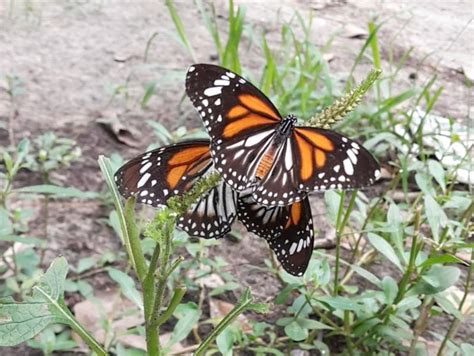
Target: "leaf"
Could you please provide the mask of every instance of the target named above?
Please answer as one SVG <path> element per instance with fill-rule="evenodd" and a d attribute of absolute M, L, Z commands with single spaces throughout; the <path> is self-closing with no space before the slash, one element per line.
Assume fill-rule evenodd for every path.
<path fill-rule="evenodd" d="M 372 273 L 361 267 L 356 265 L 351 265 L 351 269 L 362 277 L 364 278 L 376 286 L 381 288 L 382 282 L 379 278 Z"/>
<path fill-rule="evenodd" d="M 91 268 L 96 264 L 96 262 L 95 258 L 91 257 L 86 257 L 79 260 L 76 270 L 76 273 L 79 274 L 90 269 Z"/>
<path fill-rule="evenodd" d="M 180 304 L 176 309 L 174 315 L 178 320 L 173 330 L 172 335 L 168 343 L 168 347 L 186 338 L 198 321 L 200 316 L 200 312 L 196 304 L 192 302 L 189 302 L 185 304 Z"/>
<path fill-rule="evenodd" d="M 157 82 L 155 81 L 149 81 L 145 86 L 144 91 L 145 91 L 143 96 L 140 102 L 140 105 L 142 109 L 145 108 L 148 102 L 154 93 L 156 88 Z"/>
<path fill-rule="evenodd" d="M 410 296 L 401 300 L 397 305 L 397 310 L 401 312 L 418 307 L 421 303 L 420 298 L 419 300 L 417 296 Z"/>
<path fill-rule="evenodd" d="M 384 293 L 386 300 L 386 304 L 392 304 L 398 292 L 398 286 L 394 279 L 389 276 L 387 276 L 383 278 L 382 284 Z"/>
<path fill-rule="evenodd" d="M 239 286 L 239 284 L 234 282 L 230 282 L 226 283 L 221 286 L 214 288 L 209 294 L 210 297 L 218 295 L 224 293 L 224 292 L 234 290 L 238 288 Z"/>
<path fill-rule="evenodd" d="M 327 215 L 332 225 L 335 226 L 336 224 L 337 216 L 339 208 L 341 196 L 340 194 L 333 190 L 329 190 L 324 193 L 324 198 L 326 205 L 326 209 Z"/>
<path fill-rule="evenodd" d="M 123 272 L 114 268 L 108 268 L 108 272 L 110 277 L 116 282 L 120 285 L 121 290 L 125 297 L 126 297 L 136 305 L 143 311 L 143 304 L 140 293 L 136 289 L 134 280 L 129 276 Z"/>
<path fill-rule="evenodd" d="M 304 318 L 298 318 L 297 320 L 298 322 L 303 328 L 310 329 L 324 330 L 325 329 L 329 330 L 333 329 L 332 327 L 321 322 L 312 319 Z"/>
<path fill-rule="evenodd" d="M 224 355 L 232 355 L 232 348 L 234 341 L 234 334 L 230 327 L 227 327 L 216 339 L 216 343 L 220 352 Z"/>
<path fill-rule="evenodd" d="M 29 186 L 14 190 L 19 193 L 24 193 L 43 194 L 52 196 L 54 198 L 68 198 L 91 199 L 97 199 L 100 195 L 99 193 L 86 191 L 86 192 L 80 190 L 72 187 L 60 187 L 60 186 L 44 184 L 45 185 L 41 185 Z"/>
<path fill-rule="evenodd" d="M 401 213 L 399 208 L 396 203 L 392 203 L 389 208 L 387 214 L 387 225 L 393 229 L 391 235 L 392 241 L 400 254 L 404 253 L 403 252 L 403 230 L 401 218 Z"/>
<path fill-rule="evenodd" d="M 284 329 L 285 332 L 287 336 L 291 339 L 295 341 L 300 341 L 306 339 L 308 336 L 308 330 L 304 328 L 295 320 L 293 320 L 293 321 L 286 325 Z"/>
<path fill-rule="evenodd" d="M 422 173 L 417 173 L 415 176 L 415 180 L 418 186 L 423 193 L 427 196 L 435 196 L 436 194 L 431 181 L 431 177 L 426 174 Z"/>
<path fill-rule="evenodd" d="M 464 263 L 464 261 L 457 257 L 449 254 L 445 254 L 437 256 L 428 258 L 422 263 L 417 267 L 422 268 L 426 268 L 436 264 L 455 263 Z"/>
<path fill-rule="evenodd" d="M 424 203 L 426 216 L 432 232 L 433 238 L 437 243 L 439 240 L 440 227 L 445 227 L 448 222 L 448 218 L 445 213 L 441 206 L 433 198 L 427 194 L 424 198 Z"/>
<path fill-rule="evenodd" d="M 315 299 L 319 301 L 327 304 L 333 308 L 335 309 L 346 310 L 358 311 L 361 310 L 361 305 L 348 298 L 339 296 L 334 297 L 328 296 L 323 296 L 321 297 L 316 297 Z"/>
<path fill-rule="evenodd" d="M 13 232 L 13 227 L 8 213 L 6 209 L 2 208 L 0 208 L 0 236 L 1 236 L 0 240 L 4 240 L 4 235 L 11 235 Z"/>
<path fill-rule="evenodd" d="M 400 261 L 392 246 L 384 239 L 378 235 L 377 235 L 373 233 L 369 233 L 368 235 L 368 239 L 371 244 L 376 250 L 382 254 L 402 271 L 403 271 Z"/>
<path fill-rule="evenodd" d="M 410 295 L 419 294 L 427 294 L 429 295 L 438 293 L 448 288 L 456 283 L 459 278 L 460 274 L 460 270 L 458 268 L 450 266 L 433 265 L 427 273 L 423 274 L 421 278 L 410 291 Z"/>
<path fill-rule="evenodd" d="M 445 172 L 443 167 L 439 161 L 433 160 L 428 160 L 428 168 L 429 172 L 434 178 L 440 186 L 441 187 L 443 192 L 447 191 L 446 190 L 445 177 Z"/>
<path fill-rule="evenodd" d="M 63 297 L 65 278 L 68 270 L 68 266 L 64 257 L 59 257 L 54 260 L 46 272 L 40 279 L 38 285 L 34 286 L 32 296 L 21 302 L 17 302 L 10 298 L 0 299 L 0 346 L 13 346 L 32 338 L 40 332 L 47 326 L 54 323 L 60 323 L 70 325 L 98 355 L 106 355 L 106 353 L 98 343 L 77 322 L 71 313 L 64 304 Z"/>

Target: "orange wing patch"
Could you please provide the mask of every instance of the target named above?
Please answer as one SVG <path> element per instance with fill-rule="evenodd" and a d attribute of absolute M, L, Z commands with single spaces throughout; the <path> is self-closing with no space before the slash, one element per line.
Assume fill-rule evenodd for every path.
<path fill-rule="evenodd" d="M 209 148 L 206 144 L 202 146 L 187 148 L 173 155 L 168 161 L 168 165 L 171 166 L 166 176 L 166 181 L 169 188 L 174 189 L 177 185 L 179 181 L 185 173 L 194 174 L 202 168 L 206 164 L 206 160 L 209 159 Z"/>
<path fill-rule="evenodd" d="M 174 189 L 183 175 L 186 171 L 188 167 L 188 165 L 181 165 L 170 169 L 170 170 L 167 175 L 166 179 L 168 185 L 170 189 Z"/>
<path fill-rule="evenodd" d="M 249 115 L 231 122 L 226 125 L 223 132 L 223 138 L 230 138 L 234 136 L 247 129 L 257 126 L 274 123 L 272 120 L 256 114 L 249 114 Z"/>
<path fill-rule="evenodd" d="M 326 160 L 326 156 L 324 152 L 322 150 L 316 149 L 315 150 L 315 157 L 316 165 L 318 168 L 322 168 L 324 165 Z"/>
<path fill-rule="evenodd" d="M 280 120 L 279 115 L 270 107 L 263 101 L 257 97 L 249 94 L 243 94 L 238 97 L 238 98 L 240 102 L 252 111 L 259 113 L 262 113 L 276 120 Z"/>
<path fill-rule="evenodd" d="M 233 107 L 232 108 L 227 114 L 227 117 L 230 119 L 234 119 L 234 118 L 248 114 L 249 112 L 246 108 L 240 105 L 237 105 Z"/>
<path fill-rule="evenodd" d="M 287 224 L 286 223 L 285 229 L 289 228 L 290 226 L 294 225 L 296 226 L 299 222 L 301 218 L 301 204 L 302 203 L 298 202 L 291 205 L 290 210 L 290 215 Z"/>
<path fill-rule="evenodd" d="M 307 142 L 299 135 L 295 135 L 296 142 L 300 151 L 300 173 L 299 171 L 300 176 L 303 180 L 307 180 L 312 176 L 313 172 L 313 167 L 314 163 L 313 158 L 313 147 Z"/>
<path fill-rule="evenodd" d="M 329 152 L 334 150 L 334 146 L 331 140 L 330 140 L 323 135 L 317 133 L 309 130 L 306 130 L 302 128 L 296 128 L 295 131 L 302 135 L 311 142 L 311 143 L 325 151 Z"/>
<path fill-rule="evenodd" d="M 171 165 L 178 165 L 188 163 L 192 161 L 195 161 L 198 157 L 203 155 L 209 152 L 209 148 L 208 146 L 205 146 L 201 147 L 194 147 L 185 149 L 177 153 L 169 159 L 168 163 Z"/>

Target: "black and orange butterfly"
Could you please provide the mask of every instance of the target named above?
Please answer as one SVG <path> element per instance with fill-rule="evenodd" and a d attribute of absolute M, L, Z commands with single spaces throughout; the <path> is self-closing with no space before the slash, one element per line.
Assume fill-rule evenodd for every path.
<path fill-rule="evenodd" d="M 307 198 L 288 206 L 279 206 L 267 207 L 256 203 L 251 194 L 239 193 L 230 188 L 223 180 L 192 206 L 188 212 L 179 218 L 177 226 L 192 236 L 204 238 L 221 238 L 229 231 L 237 215 L 248 230 L 267 240 L 283 267 L 288 273 L 299 276 L 305 272 L 312 254 L 314 238 L 311 209 Z M 125 198 L 136 196 L 138 202 L 156 207 L 164 205 L 170 197 L 182 194 L 190 189 L 197 180 L 213 170 L 213 164 L 209 150 L 210 140 L 194 140 L 171 145 L 147 152 L 134 158 L 121 167 L 115 174 L 115 180 L 119 191 Z"/>
<path fill-rule="evenodd" d="M 284 206 L 303 200 L 309 192 L 331 189 L 347 189 L 363 187 L 373 183 L 380 174 L 380 167 L 371 154 L 358 143 L 333 131 L 308 127 L 296 126 L 297 119 L 292 114 L 283 118 L 268 98 L 252 84 L 231 71 L 215 65 L 205 64 L 195 64 L 189 68 L 186 79 L 186 92 L 200 115 L 211 137 L 211 154 L 215 167 L 228 185 L 238 192 L 253 187 L 252 195 L 256 202 L 268 206 Z"/>

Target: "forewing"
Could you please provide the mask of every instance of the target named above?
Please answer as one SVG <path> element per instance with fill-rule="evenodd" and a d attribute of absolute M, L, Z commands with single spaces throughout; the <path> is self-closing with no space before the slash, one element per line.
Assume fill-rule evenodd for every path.
<path fill-rule="evenodd" d="M 234 189 L 241 191 L 255 184 L 254 174 L 260 159 L 271 144 L 277 127 L 280 123 L 281 117 L 277 110 L 266 96 L 250 83 L 238 75 L 222 67 L 206 64 L 196 64 L 189 68 L 186 80 L 186 91 L 196 109 L 199 113 L 211 137 L 211 154 L 216 168 L 221 174 L 226 182 Z"/>
<path fill-rule="evenodd" d="M 299 127 L 294 130 L 295 143 L 298 148 L 299 154 L 302 159 L 297 171 L 298 189 L 310 192 L 317 190 L 338 189 L 348 189 L 361 188 L 373 184 L 380 174 L 380 166 L 373 156 L 360 144 L 344 136 L 333 131 L 313 128 Z"/>

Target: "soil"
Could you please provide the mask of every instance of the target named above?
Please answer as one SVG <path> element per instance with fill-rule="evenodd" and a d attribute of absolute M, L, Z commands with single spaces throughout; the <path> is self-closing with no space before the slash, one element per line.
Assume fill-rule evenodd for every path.
<path fill-rule="evenodd" d="M 165 5 L 158 1 L 17 1 L 9 0 L 0 5 L 0 83 L 6 88 L 5 76 L 19 77 L 21 92 L 11 100 L 5 89 L 0 91 L 0 119 L 6 128 L 11 121 L 15 142 L 24 137 L 33 138 L 47 131 L 76 140 L 82 151 L 81 160 L 51 176 L 55 183 L 88 191 L 100 191 L 105 188 L 97 164 L 97 155 L 117 152 L 127 159 L 145 150 L 156 138 L 146 124 L 147 120 L 158 121 L 171 131 L 183 126 L 190 128 L 200 127 L 200 123 L 188 100 L 184 98 L 184 74 L 192 60 L 177 40 L 177 36 Z M 434 110 L 439 114 L 463 122 L 471 122 L 474 97 L 466 81 L 474 79 L 473 3 L 468 1 L 417 3 L 382 1 L 329 0 L 317 1 L 287 0 L 278 2 L 262 1 L 235 1 L 246 6 L 246 18 L 256 35 L 264 30 L 268 36 L 270 47 L 277 47 L 280 36 L 279 29 L 282 22 L 290 19 L 297 9 L 305 19 L 312 10 L 315 15 L 311 39 L 321 47 L 332 39 L 330 69 L 334 78 L 346 78 L 367 34 L 366 23 L 373 18 L 385 23 L 378 34 L 384 67 L 389 67 L 389 56 L 399 60 L 408 49 L 413 48 L 394 85 L 401 90 L 416 85 L 421 85 L 434 74 L 438 76 L 437 84 L 445 88 Z M 109 212 L 99 201 L 60 200 L 49 203 L 48 247 L 44 263 L 45 267 L 57 254 L 65 255 L 71 265 L 75 265 L 80 258 L 120 249 L 120 242 L 103 220 Z M 264 241 L 246 236 L 238 244 L 224 242 L 212 249 L 212 253 L 232 257 L 228 271 L 244 286 L 251 286 L 256 297 L 270 302 L 281 288 L 271 274 L 260 272 L 268 253 Z M 215 50 L 197 9 L 187 1 L 174 1 L 200 63 L 215 61 Z M 135 135 L 134 148 L 121 143 L 96 122 L 100 118 L 111 119 L 116 118 Z M 332 238 L 333 232 L 328 225 L 323 223 L 324 209 L 320 196 L 312 198 L 313 212 L 320 236 Z M 44 229 L 42 200 L 30 201 L 37 213 L 30 222 L 31 235 L 39 237 Z M 242 59 L 244 66 L 257 74 L 262 64 L 262 54 L 254 44 Z M 157 83 L 157 90 L 143 110 L 138 103 L 145 84 L 153 81 Z M 39 184 L 41 178 L 33 173 L 22 172 L 17 185 Z M 227 0 L 214 2 L 223 26 L 227 11 Z M 356 79 L 362 78 L 370 68 L 370 62 L 364 59 L 355 72 Z M 458 338 L 466 340 L 473 325 L 472 319 L 458 332 Z M 441 332 L 447 328 L 447 319 L 440 319 L 429 331 Z M 389 266 L 376 264 L 378 276 L 393 274 Z M 0 125 L 0 145 L 9 145 L 9 135 Z M 89 281 L 92 285 L 102 285 L 104 281 L 93 276 Z M 156 36 L 151 42 L 145 58 L 147 42 L 156 32 Z M 1 354 L 7 354 L 14 349 L 4 349 Z M 243 48 L 250 43 L 244 37 Z M 295 21 L 296 32 L 301 30 Z M 267 319 L 274 320 L 276 313 Z"/>

